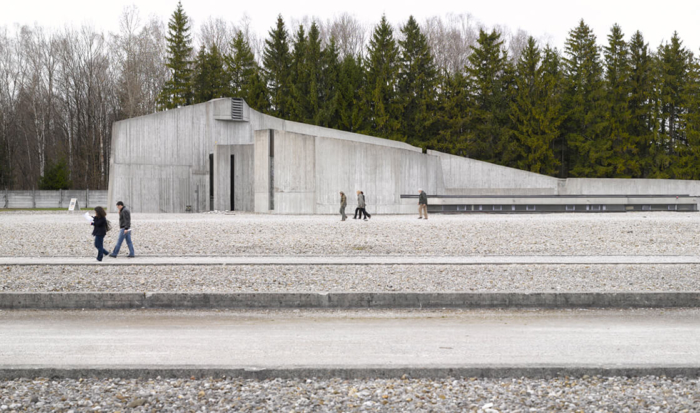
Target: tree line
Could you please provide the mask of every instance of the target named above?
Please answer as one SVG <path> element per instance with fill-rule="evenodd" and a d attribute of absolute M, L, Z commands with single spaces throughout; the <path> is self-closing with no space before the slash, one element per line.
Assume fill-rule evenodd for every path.
<path fill-rule="evenodd" d="M 458 15 L 428 19 L 420 25 L 413 17 L 395 28 L 384 15 L 375 27 L 366 27 L 347 13 L 327 22 L 306 18 L 288 25 L 280 15 L 264 39 L 251 32 L 245 20 L 235 27 L 220 18 L 205 21 L 196 35 L 185 11 L 179 3 L 166 26 L 154 18 L 142 24 L 135 9 L 128 9 L 121 17 L 120 33 L 105 35 L 87 27 L 47 33 L 40 27 L 20 27 L 14 35 L 0 29 L 0 185 L 11 188 L 35 188 L 49 170 L 54 177 L 57 165 L 63 165 L 75 187 L 106 188 L 113 121 L 230 96 L 243 98 L 253 109 L 286 119 L 406 142 L 413 145 L 558 177 L 598 177 L 699 179 L 700 62 L 676 35 L 652 49 L 638 30 L 628 38 L 616 24 L 601 43 L 583 20 L 570 31 L 562 51 L 518 31 L 515 35 L 504 28 L 480 28 L 470 16 Z"/>

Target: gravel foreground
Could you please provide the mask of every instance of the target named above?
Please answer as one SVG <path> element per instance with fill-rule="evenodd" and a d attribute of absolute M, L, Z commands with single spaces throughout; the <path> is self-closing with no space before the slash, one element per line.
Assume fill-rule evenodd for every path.
<path fill-rule="evenodd" d="M 255 292 L 527 292 L 678 292 L 700 290 L 700 283 L 696 275 L 700 273 L 700 265 L 502 265 L 498 266 L 480 265 L 472 266 L 446 265 L 306 266 L 288 266 L 12 266 L 0 267 L 0 292 L 173 292 L 196 293 Z"/>
<path fill-rule="evenodd" d="M 55 380 L 45 379 L 0 381 L 0 410 L 8 412 L 33 411 L 41 412 L 128 411 L 146 412 L 251 411 L 283 411 L 287 412 L 406 411 L 426 412 L 465 411 L 490 413 L 501 412 L 696 412 L 700 410 L 700 382 L 696 379 L 647 376 L 638 378 L 585 376 L 581 378 L 567 377 L 548 379 L 478 379 L 474 378 L 362 380 L 265 380 L 219 379 L 190 380 L 174 379 L 136 380 L 106 379 Z"/>
<path fill-rule="evenodd" d="M 700 213 L 640 213 L 512 215 L 431 215 L 429 221 L 419 220 L 414 216 L 376 215 L 368 221 L 352 220 L 342 222 L 335 216 L 281 216 L 246 214 L 132 214 L 133 238 L 137 255 L 186 256 L 209 255 L 239 256 L 252 255 L 429 255 L 433 256 L 474 255 L 696 255 L 700 253 Z M 0 232 L 4 235 L 0 247 L 0 256 L 58 256 L 91 257 L 96 255 L 90 226 L 80 214 L 56 213 L 14 213 L 0 212 Z M 105 248 L 110 249 L 115 245 L 117 230 L 112 230 L 105 239 Z M 113 213 L 107 216 L 118 227 L 118 216 Z"/>

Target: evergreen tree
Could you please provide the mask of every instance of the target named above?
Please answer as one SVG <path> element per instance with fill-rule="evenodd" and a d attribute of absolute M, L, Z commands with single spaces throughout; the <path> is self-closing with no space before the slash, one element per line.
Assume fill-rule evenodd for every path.
<path fill-rule="evenodd" d="M 680 147 L 678 150 L 679 157 L 674 168 L 674 178 L 679 179 L 692 179 L 696 180 L 700 179 L 700 63 L 689 55 L 689 62 L 687 82 L 687 86 L 685 90 L 686 100 L 686 109 L 682 117 L 685 128 L 685 134 L 686 144 Z"/>
<path fill-rule="evenodd" d="M 469 64 L 467 68 L 468 81 L 470 89 L 470 113 L 468 138 L 468 156 L 477 159 L 497 163 L 502 162 L 501 155 L 504 151 L 503 144 L 507 139 L 509 132 L 508 127 L 509 98 L 508 83 L 509 71 L 507 54 L 504 48 L 500 33 L 494 30 L 490 33 L 480 30 L 479 37 L 476 45 L 472 47 L 472 52 L 468 58 Z"/>
<path fill-rule="evenodd" d="M 363 66 L 361 60 L 351 55 L 347 55 L 342 61 L 338 77 L 337 106 L 338 116 L 337 123 L 337 127 L 342 130 L 359 133 L 368 129 L 367 123 L 364 115 L 366 112 L 364 106 L 365 92 L 366 86 L 364 82 L 364 75 Z"/>
<path fill-rule="evenodd" d="M 193 83 L 194 103 L 199 103 L 206 102 L 213 99 L 224 97 L 228 94 L 228 86 L 229 82 L 225 71 L 223 59 L 216 45 L 214 43 L 208 53 L 205 46 L 202 46 L 196 60 Z"/>
<path fill-rule="evenodd" d="M 40 190 L 66 190 L 71 188 L 72 183 L 69 177 L 70 173 L 65 159 L 62 158 L 54 164 L 46 168 L 44 176 L 40 178 L 38 186 Z"/>
<path fill-rule="evenodd" d="M 681 157 L 685 156 L 688 148 L 687 131 L 687 115 L 693 92 L 691 87 L 692 81 L 692 55 L 685 47 L 675 31 L 670 42 L 660 48 L 658 61 L 660 78 L 660 128 L 657 145 L 665 150 L 668 157 L 666 165 L 658 165 L 662 167 L 655 173 L 660 177 L 672 177 L 688 175 L 686 171 L 682 173 L 683 165 L 676 165 Z"/>
<path fill-rule="evenodd" d="M 550 48 L 545 51 L 547 62 L 543 62 L 541 53 L 534 38 L 530 36 L 517 64 L 516 91 L 516 98 L 511 104 L 511 111 L 510 115 L 513 125 L 513 135 L 515 139 L 508 153 L 512 155 L 511 163 L 518 168 L 533 172 L 551 175 L 557 175 L 559 162 L 554 152 L 554 142 L 560 135 L 559 127 L 562 121 L 560 99 L 557 88 L 558 78 L 547 71 L 559 62 L 551 61 L 557 58 L 555 53 Z"/>
<path fill-rule="evenodd" d="M 328 46 L 323 50 L 321 60 L 322 60 L 320 80 L 319 81 L 319 109 L 316 124 L 336 129 L 340 129 L 340 119 L 341 117 L 339 105 L 340 94 L 339 89 L 341 66 L 338 49 L 334 37 L 331 37 Z"/>
<path fill-rule="evenodd" d="M 571 176 L 580 177 L 602 177 L 611 176 L 613 169 L 611 163 L 612 143 L 606 133 L 607 125 L 605 113 L 605 91 L 603 81 L 603 71 L 596 37 L 582 19 L 580 24 L 570 32 L 566 41 L 564 67 L 566 82 L 565 105 L 568 116 L 565 125 L 567 152 L 563 165 Z"/>
<path fill-rule="evenodd" d="M 437 81 L 434 60 L 429 47 L 426 36 L 422 33 L 416 20 L 410 15 L 408 22 L 401 29 L 403 40 L 398 41 L 401 49 L 399 60 L 398 100 L 401 106 L 400 127 L 401 134 L 406 137 L 406 141 L 412 145 L 426 147 L 427 142 L 435 130 L 436 120 L 434 115 L 436 108 L 436 85 Z"/>
<path fill-rule="evenodd" d="M 428 141 L 427 146 L 432 149 L 461 156 L 467 156 L 469 152 L 468 136 L 469 96 L 469 90 L 467 79 L 461 71 L 451 74 L 444 70 L 440 77 L 440 88 L 443 92 L 439 95 L 438 102 L 437 120 L 440 130 Z"/>
<path fill-rule="evenodd" d="M 323 65 L 320 34 L 319 28 L 316 22 L 312 22 L 308 35 L 305 60 L 305 66 L 307 73 L 308 85 L 307 87 L 308 93 L 306 102 L 307 108 L 303 111 L 307 114 L 304 122 L 316 125 L 320 123 L 320 107 L 321 103 L 320 99 Z"/>
<path fill-rule="evenodd" d="M 392 28 L 387 21 L 386 16 L 382 16 L 381 21 L 375 28 L 367 50 L 367 58 L 365 62 L 366 80 L 366 87 L 364 95 L 364 116 L 367 121 L 364 132 L 369 135 L 397 140 L 406 139 L 401 135 L 399 118 L 401 107 L 397 95 L 398 67 L 398 48 L 395 41 Z"/>
<path fill-rule="evenodd" d="M 289 116 L 288 102 L 290 89 L 289 85 L 290 69 L 290 57 L 288 41 L 288 36 L 283 19 L 280 14 L 277 21 L 276 27 L 270 30 L 269 34 L 269 38 L 265 40 L 265 46 L 263 59 L 264 73 L 264 78 L 270 99 L 270 114 L 285 119 Z"/>
<path fill-rule="evenodd" d="M 193 103 L 200 103 L 206 101 L 205 97 L 208 93 L 210 86 L 208 75 L 209 75 L 208 62 L 206 46 L 202 45 L 195 59 L 192 83 L 193 97 Z"/>
<path fill-rule="evenodd" d="M 628 47 L 621 29 L 616 23 L 608 36 L 608 45 L 604 48 L 605 66 L 607 117 L 606 119 L 609 137 L 612 142 L 612 155 L 610 160 L 613 168 L 612 176 L 622 178 L 640 177 L 641 173 L 641 167 L 638 157 L 639 137 L 629 134 L 629 124 L 631 120 L 630 101 L 631 90 L 630 75 L 631 77 Z"/>
<path fill-rule="evenodd" d="M 192 82 L 192 64 L 191 57 L 192 51 L 189 18 L 185 13 L 180 1 L 169 22 L 168 26 L 169 32 L 166 37 L 168 56 L 166 65 L 170 72 L 170 77 L 165 83 L 158 99 L 160 109 L 170 109 L 191 104 L 193 99 L 191 80 Z"/>
<path fill-rule="evenodd" d="M 628 135 L 637 142 L 637 158 L 640 165 L 640 172 L 638 177 L 646 177 L 650 175 L 653 165 L 650 149 L 650 145 L 655 139 L 656 123 L 656 113 L 654 109 L 655 95 L 655 86 L 654 61 L 641 33 L 637 31 L 631 38 L 629 44 L 629 108 Z"/>
<path fill-rule="evenodd" d="M 309 83 L 310 75 L 307 70 L 307 66 L 306 62 L 308 41 L 303 25 L 300 25 L 295 35 L 291 59 L 289 83 L 290 91 L 289 108 L 289 120 L 301 122 L 306 122 L 311 115 L 308 111 L 309 89 Z"/>
<path fill-rule="evenodd" d="M 239 97 L 243 99 L 252 107 L 249 101 L 253 100 L 251 96 L 256 75 L 259 69 L 252 51 L 247 40 L 243 35 L 242 31 L 238 31 L 231 45 L 231 53 L 225 57 L 225 61 L 228 74 L 229 84 L 229 94 L 233 97 Z"/>

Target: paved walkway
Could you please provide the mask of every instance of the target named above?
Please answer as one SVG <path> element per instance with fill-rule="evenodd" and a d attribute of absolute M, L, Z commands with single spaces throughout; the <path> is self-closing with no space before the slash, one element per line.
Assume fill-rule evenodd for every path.
<path fill-rule="evenodd" d="M 0 266 L 17 265 L 149 265 L 509 265 L 562 264 L 566 265 L 625 264 L 636 265 L 659 264 L 700 264 L 700 256 L 675 256 L 671 255 L 657 256 L 548 256 L 541 255 L 503 256 L 375 256 L 300 256 L 191 256 L 187 257 L 149 256 L 138 256 L 134 258 L 120 257 L 116 259 L 107 257 L 101 263 L 90 257 L 0 257 Z"/>
<path fill-rule="evenodd" d="M 348 312 L 306 311 L 239 312 L 235 311 L 20 311 L 0 312 L 0 371 L 28 366 L 56 368 L 117 368 L 147 366 L 156 367 L 279 369 L 365 368 L 377 370 L 406 367 L 424 368 L 505 367 L 519 368 L 542 367 L 589 368 L 700 368 L 700 309 L 611 311 L 602 310 L 552 311 L 352 311 Z"/>

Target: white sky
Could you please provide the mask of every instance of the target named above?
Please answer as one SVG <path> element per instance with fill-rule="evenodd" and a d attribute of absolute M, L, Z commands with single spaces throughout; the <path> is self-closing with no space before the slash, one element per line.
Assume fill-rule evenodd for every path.
<path fill-rule="evenodd" d="M 186 13 L 194 19 L 196 25 L 211 16 L 237 22 L 246 14 L 251 18 L 253 30 L 264 37 L 280 12 L 287 21 L 308 15 L 326 19 L 343 12 L 353 14 L 366 23 L 374 25 L 384 12 L 392 23 L 404 23 L 412 13 L 420 22 L 430 16 L 452 13 L 469 13 L 486 26 L 500 25 L 508 27 L 512 32 L 522 28 L 538 39 L 549 39 L 554 47 L 562 48 L 568 33 L 582 17 L 593 29 L 600 43 L 604 43 L 610 28 L 616 22 L 620 24 L 627 38 L 636 30 L 640 30 L 651 47 L 655 49 L 661 42 L 670 39 L 674 30 L 678 32 L 685 45 L 697 55 L 700 44 L 700 1 L 682 0 L 678 1 L 662 0 L 514 0 L 444 1 L 440 0 L 406 1 L 353 0 L 349 1 L 317 0 L 251 0 L 181 0 Z M 66 24 L 77 25 L 88 23 L 99 29 L 117 32 L 119 15 L 125 6 L 137 4 L 143 20 L 149 15 L 159 16 L 166 22 L 176 6 L 178 0 L 0 0 L 0 26 L 37 23 L 42 26 L 59 27 Z"/>

